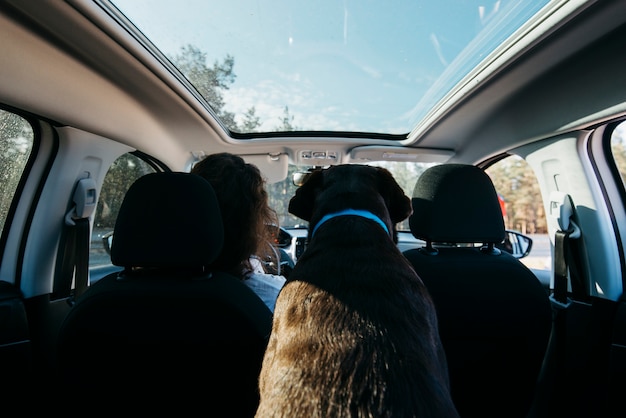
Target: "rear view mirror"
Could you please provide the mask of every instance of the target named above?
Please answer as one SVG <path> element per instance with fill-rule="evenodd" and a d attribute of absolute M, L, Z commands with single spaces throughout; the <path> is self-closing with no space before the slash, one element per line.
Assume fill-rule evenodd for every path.
<path fill-rule="evenodd" d="M 511 254 L 516 258 L 520 259 L 526 257 L 531 251 L 533 242 L 531 238 L 518 232 L 514 231 L 507 230 L 505 233 L 505 238 L 503 242 L 495 247 L 503 251 L 507 252 Z"/>
<path fill-rule="evenodd" d="M 300 171 L 293 173 L 292 177 L 292 181 L 295 186 L 299 187 L 303 185 L 308 179 L 311 174 L 315 171 L 320 170 L 323 168 L 319 166 L 312 166 L 306 171 Z"/>
<path fill-rule="evenodd" d="M 102 238 L 103 246 L 106 252 L 110 257 L 111 254 L 111 248 L 113 237 L 113 231 L 110 231 L 102 236 Z"/>
<path fill-rule="evenodd" d="M 302 186 L 308 178 L 311 173 L 312 172 L 306 171 L 308 172 L 297 172 L 293 173 L 292 180 L 294 185 L 298 187 Z"/>

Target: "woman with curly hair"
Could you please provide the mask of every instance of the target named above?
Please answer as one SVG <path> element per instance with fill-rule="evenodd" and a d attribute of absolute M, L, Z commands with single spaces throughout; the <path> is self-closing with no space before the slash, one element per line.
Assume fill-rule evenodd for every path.
<path fill-rule="evenodd" d="M 265 303 L 273 313 L 276 298 L 285 281 L 283 276 L 268 274 L 263 267 L 263 262 L 279 263 L 276 250 L 273 246 L 273 229 L 278 232 L 278 218 L 274 210 L 268 205 L 268 195 L 265 188 L 265 181 L 257 167 L 244 161 L 240 156 L 228 153 L 218 153 L 207 156 L 192 168 L 191 173 L 199 175 L 209 181 L 216 193 L 222 216 L 224 228 L 224 245 L 221 253 L 213 265 L 216 269 L 230 273 L 242 279 Z"/>

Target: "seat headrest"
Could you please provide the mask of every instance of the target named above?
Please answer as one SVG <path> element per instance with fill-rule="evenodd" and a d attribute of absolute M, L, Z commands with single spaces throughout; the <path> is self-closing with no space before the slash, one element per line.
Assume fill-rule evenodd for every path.
<path fill-rule="evenodd" d="M 140 178 L 131 185 L 121 205 L 115 226 L 111 251 L 111 260 L 114 265 L 127 267 L 178 269 L 204 269 L 214 261 L 222 249 L 224 236 L 221 213 L 215 193 L 209 182 L 197 175 L 178 172 L 150 173 Z"/>
<path fill-rule="evenodd" d="M 412 233 L 416 238 L 431 242 L 464 243 L 500 243 L 504 239 L 505 231 L 504 222 L 497 194 L 490 177 L 481 169 L 473 165 L 457 164 L 444 164 L 429 168 L 420 176 L 415 187 L 412 200 L 413 212 L 409 219 L 409 225 Z"/>

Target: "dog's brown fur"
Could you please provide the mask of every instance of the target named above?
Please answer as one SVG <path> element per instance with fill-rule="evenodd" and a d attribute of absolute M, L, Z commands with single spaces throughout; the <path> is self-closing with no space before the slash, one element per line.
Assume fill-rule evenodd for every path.
<path fill-rule="evenodd" d="M 408 217 L 412 210 L 410 201 L 387 170 L 359 165 L 340 165 L 313 173 L 290 201 L 289 212 L 309 222 L 309 240 L 307 249 L 298 261 L 277 299 L 272 332 L 260 375 L 260 403 L 256 417 L 458 417 L 449 393 L 446 363 L 437 330 L 437 321 L 433 304 L 422 282 L 395 245 L 395 224 Z M 311 232 L 322 216 L 347 208 L 366 210 L 378 216 L 388 227 L 390 234 L 374 221 L 357 216 L 342 216 L 326 221 L 312 237 Z"/>

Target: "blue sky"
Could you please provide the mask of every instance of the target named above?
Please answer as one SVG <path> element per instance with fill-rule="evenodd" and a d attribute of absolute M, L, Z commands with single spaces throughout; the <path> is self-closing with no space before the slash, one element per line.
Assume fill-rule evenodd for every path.
<path fill-rule="evenodd" d="M 204 0 L 177 1 L 153 0 L 119 0 L 114 3 L 167 55 L 177 54 L 183 45 L 192 44 L 208 54 L 208 66 L 229 54 L 234 57 L 236 81 L 225 95 L 228 110 L 240 115 L 253 105 L 264 122 L 263 128 L 271 129 L 278 125 L 285 106 L 289 107 L 295 125 L 304 129 L 356 130 L 371 130 L 380 132 L 407 133 L 412 126 L 412 110 L 437 78 L 492 17 L 505 15 L 503 3 L 516 4 L 515 0 L 400 0 L 392 2 L 380 0 L 317 0 L 313 1 L 253 0 L 212 2 Z"/>

